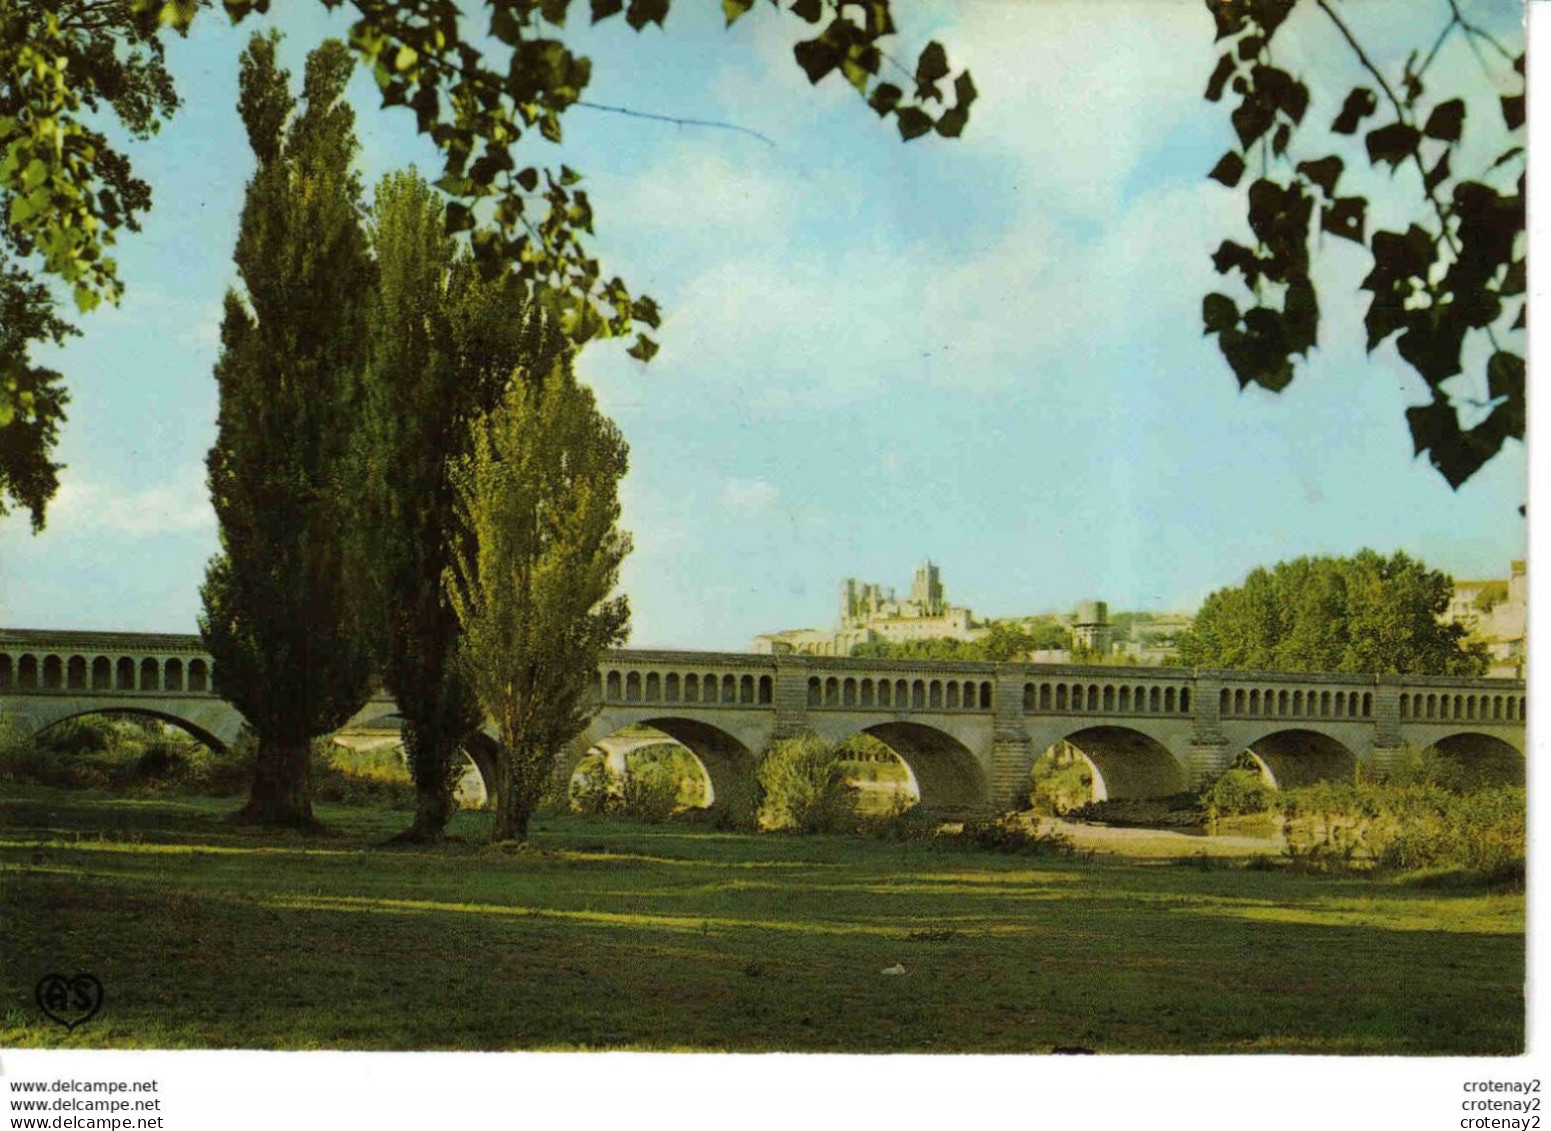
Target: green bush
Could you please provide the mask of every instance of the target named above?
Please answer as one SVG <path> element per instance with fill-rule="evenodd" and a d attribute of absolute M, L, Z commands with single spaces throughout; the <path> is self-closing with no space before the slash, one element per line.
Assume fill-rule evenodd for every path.
<path fill-rule="evenodd" d="M 738 775 L 715 796 L 713 806 L 707 809 L 691 809 L 683 816 L 707 823 L 713 828 L 724 831 L 753 832 L 760 831 L 759 814 L 761 806 L 761 793 L 758 781 L 746 775 Z"/>
<path fill-rule="evenodd" d="M 26 780 L 61 788 L 157 788 L 182 782 L 201 747 L 187 736 L 163 726 L 158 720 L 119 716 L 95 715 L 66 720 L 25 741 L 14 737 L 0 744 L 0 774 L 15 780 Z"/>
<path fill-rule="evenodd" d="M 934 839 L 939 833 L 941 822 L 928 809 L 907 795 L 897 793 L 884 811 L 860 814 L 857 823 L 857 831 L 865 835 L 889 841 L 913 841 Z"/>
<path fill-rule="evenodd" d="M 708 799 L 703 769 L 693 755 L 677 743 L 665 742 L 631 751 L 625 758 L 626 771 L 622 776 L 612 773 L 602 753 L 589 753 L 579 761 L 569 784 L 569 806 L 574 811 L 592 815 L 621 814 L 652 822 L 664 821 L 684 811 L 705 807 Z"/>
<path fill-rule="evenodd" d="M 664 822 L 680 810 L 681 776 L 673 761 L 647 758 L 635 759 L 627 757 L 627 771 L 620 784 L 619 812 L 649 822 Z"/>
<path fill-rule="evenodd" d="M 1267 782 L 1258 770 L 1233 767 L 1215 779 L 1203 790 L 1202 800 L 1209 812 L 1219 815 L 1239 815 L 1264 813 L 1270 811 L 1277 803 L 1277 790 Z"/>
<path fill-rule="evenodd" d="M 1399 785 L 1433 785 L 1457 793 L 1467 793 L 1496 786 L 1523 784 L 1523 763 L 1521 758 L 1514 757 L 1515 764 L 1505 768 L 1500 760 L 1488 759 L 1469 761 L 1450 757 L 1432 748 L 1419 748 L 1408 744 L 1401 747 L 1382 780 Z"/>
<path fill-rule="evenodd" d="M 122 744 L 122 737 L 127 729 L 121 720 L 99 714 L 68 719 L 49 728 L 35 738 L 35 743 L 50 752 L 63 756 L 84 756 L 108 754 Z"/>
<path fill-rule="evenodd" d="M 760 827 L 768 830 L 839 831 L 854 829 L 857 824 L 855 806 L 845 782 L 843 766 L 836 753 L 815 736 L 805 735 L 778 741 L 769 748 L 760 760 L 755 773 L 761 797 L 757 819 Z"/>
<path fill-rule="evenodd" d="M 612 811 L 617 800 L 617 784 L 608 770 L 605 759 L 601 753 L 589 753 L 578 762 L 569 784 L 569 807 L 576 812 L 588 815 L 601 815 Z"/>
<path fill-rule="evenodd" d="M 311 764 L 313 800 L 362 807 L 383 807 L 400 810 L 414 809 L 415 789 L 398 747 L 377 751 L 357 751 L 339 745 L 326 738 L 313 740 Z"/>
<path fill-rule="evenodd" d="M 1494 879 L 1522 874 L 1527 853 L 1526 792 L 1521 786 L 1498 786 L 1461 793 L 1431 782 L 1325 782 L 1286 792 L 1279 798 L 1289 857 L 1298 864 L 1317 869 L 1337 867 L 1377 867 L 1398 871 L 1435 869 L 1463 871 Z"/>

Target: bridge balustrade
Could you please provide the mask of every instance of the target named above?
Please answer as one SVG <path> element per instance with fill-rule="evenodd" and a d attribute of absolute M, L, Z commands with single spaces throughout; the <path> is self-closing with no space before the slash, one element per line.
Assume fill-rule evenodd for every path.
<path fill-rule="evenodd" d="M 45 653 L 0 651 L 0 692 L 17 691 L 66 694 L 85 692 L 177 693 L 213 695 L 210 661 L 206 658 L 92 655 L 79 653 Z"/>
<path fill-rule="evenodd" d="M 953 713 L 993 711 L 999 686 L 1015 700 L 999 705 L 1013 713 L 1192 716 L 1196 674 L 1173 669 L 1109 673 L 1092 669 L 965 665 L 956 678 L 907 663 L 880 668 L 853 660 L 802 660 L 786 693 L 811 710 L 870 710 Z M 1299 678 L 1257 673 L 1206 673 L 1217 682 L 1218 718 L 1382 722 L 1379 696 L 1387 696 L 1382 711 L 1402 722 L 1483 723 L 1523 726 L 1529 705 L 1521 683 L 1441 677 L 1376 677 L 1356 682 L 1319 674 Z M 197 636 L 0 630 L 0 693 L 54 694 L 213 695 L 212 664 Z M 775 707 L 779 661 L 730 653 L 646 652 L 606 653 L 593 680 L 593 695 L 606 704 L 698 705 L 760 709 Z"/>
<path fill-rule="evenodd" d="M 1526 721 L 1527 700 L 1524 695 L 1508 694 L 1481 695 L 1457 692 L 1425 691 L 1403 691 L 1399 697 L 1399 716 L 1404 721 L 1474 721 L 1520 723 Z"/>
<path fill-rule="evenodd" d="M 886 708 L 892 711 L 965 712 L 992 710 L 993 684 L 989 681 L 983 681 L 916 677 L 912 678 L 829 676 L 812 675 L 807 680 L 807 707 L 818 709 Z"/>
<path fill-rule="evenodd" d="M 1062 714 L 1080 713 L 1136 715 L 1162 714 L 1171 715 L 1189 715 L 1191 708 L 1191 690 L 1183 683 L 1149 683 L 1145 684 L 1083 681 L 1030 681 L 1023 684 L 1022 707 L 1025 714 L 1057 713 Z"/>
<path fill-rule="evenodd" d="M 610 666 L 594 675 L 593 694 L 605 704 L 667 704 L 768 707 L 773 704 L 773 677 L 745 672 L 638 669 Z"/>
<path fill-rule="evenodd" d="M 1225 718 L 1298 718 L 1323 720 L 1354 719 L 1372 719 L 1374 711 L 1374 692 L 1351 688 L 1238 686 L 1222 689 L 1219 696 L 1219 716 Z"/>

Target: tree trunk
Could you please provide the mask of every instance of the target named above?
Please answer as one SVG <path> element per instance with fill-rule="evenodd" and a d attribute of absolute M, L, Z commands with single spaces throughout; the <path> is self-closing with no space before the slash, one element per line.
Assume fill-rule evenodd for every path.
<path fill-rule="evenodd" d="M 495 800 L 495 821 L 492 833 L 492 842 L 514 841 L 525 842 L 528 837 L 530 819 L 536 806 L 537 797 L 519 766 L 519 759 L 515 757 L 509 744 L 502 742 L 498 747 L 496 757 L 497 794 Z"/>
<path fill-rule="evenodd" d="M 421 783 L 417 782 L 416 806 L 412 826 L 394 839 L 408 843 L 435 843 L 444 839 L 446 826 L 451 816 L 452 806 L 450 792 L 445 789 L 438 790 L 425 788 Z"/>
<path fill-rule="evenodd" d="M 260 739 L 253 781 L 248 802 L 237 815 L 238 821 L 257 825 L 309 829 L 317 826 L 311 804 L 311 751 L 309 742 L 285 743 Z"/>
<path fill-rule="evenodd" d="M 404 843 L 435 843 L 444 839 L 446 826 L 452 813 L 454 784 L 449 768 L 458 748 L 421 737 L 419 728 L 407 724 L 404 729 L 406 752 L 414 777 L 416 792 L 416 807 L 412 827 L 392 839 Z"/>
<path fill-rule="evenodd" d="M 498 745 L 496 755 L 496 795 L 494 799 L 494 823 L 492 833 L 492 843 L 525 839 L 527 819 L 519 816 L 520 805 L 519 790 L 513 776 L 513 757 L 509 746 L 504 741 Z"/>

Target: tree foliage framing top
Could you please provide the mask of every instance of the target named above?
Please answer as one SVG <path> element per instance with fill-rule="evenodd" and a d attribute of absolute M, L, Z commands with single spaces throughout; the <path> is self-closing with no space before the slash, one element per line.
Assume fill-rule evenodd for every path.
<path fill-rule="evenodd" d="M 1394 81 L 1375 62 L 1333 0 L 1205 0 L 1223 48 L 1204 94 L 1215 103 L 1230 91 L 1239 97 L 1231 116 L 1237 140 L 1209 175 L 1235 189 L 1251 167 L 1260 171 L 1244 191 L 1256 247 L 1225 239 L 1212 258 L 1220 275 L 1237 275 L 1250 299 L 1244 310 L 1231 295 L 1212 293 L 1203 300 L 1203 320 L 1240 382 L 1279 392 L 1294 379 L 1294 357 L 1305 357 L 1318 339 L 1320 303 L 1311 272 L 1311 238 L 1336 237 L 1366 246 L 1374 264 L 1360 287 L 1372 295 L 1365 320 L 1369 352 L 1394 335 L 1398 355 L 1425 380 L 1432 400 L 1405 411 L 1414 447 L 1456 489 L 1512 439 L 1523 439 L 1525 427 L 1525 364 L 1522 350 L 1503 345 L 1525 328 L 1526 254 L 1524 177 L 1525 61 L 1465 15 L 1458 0 L 1440 0 L 1445 18 L 1433 39 L 1411 55 Z M 1277 35 L 1300 4 L 1319 11 L 1349 47 L 1365 80 L 1346 95 L 1328 131 L 1337 138 L 1309 140 L 1306 119 L 1317 100 L 1303 80 L 1277 65 L 1272 52 Z M 1508 144 L 1473 178 L 1457 166 L 1467 125 L 1466 102 L 1453 92 L 1430 96 L 1424 80 L 1446 42 L 1462 36 L 1491 76 L 1516 86 L 1498 102 Z M 1368 197 L 1339 191 L 1346 160 L 1337 152 L 1318 152 L 1361 132 L 1368 164 L 1405 180 L 1416 201 L 1405 231 L 1367 231 Z M 1443 386 L 1462 372 L 1477 338 L 1486 343 L 1486 402 L 1457 402 Z M 1460 407 L 1479 420 L 1467 427 L 1461 421 Z"/>
<path fill-rule="evenodd" d="M 576 105 L 610 110 L 584 100 L 592 63 L 567 47 L 563 29 L 581 0 L 485 0 L 488 39 L 480 39 L 457 0 L 347 0 L 357 15 L 350 32 L 351 46 L 374 73 L 385 106 L 406 106 L 444 157 L 438 187 L 455 199 L 445 214 L 449 232 L 467 232 L 475 255 L 489 276 L 508 266 L 521 279 L 553 294 L 565 333 L 579 345 L 599 336 L 635 336 L 629 354 L 647 362 L 659 348 L 648 332 L 661 325 L 657 303 L 607 275 L 590 247 L 594 213 L 580 173 L 569 166 L 519 160 L 519 143 L 531 132 L 560 143 L 564 113 Z M 150 187 L 133 176 L 129 161 L 90 123 L 109 108 L 132 136 L 146 138 L 177 110 L 178 98 L 164 60 L 164 32 L 185 33 L 209 0 L 22 0 L 0 11 L 0 268 L 36 257 L 41 273 L 65 282 L 82 312 L 123 291 L 111 250 L 120 228 L 134 229 L 151 203 Z M 813 84 L 839 72 L 880 117 L 893 117 L 902 138 L 959 136 L 978 93 L 967 71 L 952 74 L 944 47 L 931 41 L 910 71 L 884 51 L 895 30 L 889 0 L 769 0 L 813 32 L 794 45 L 795 60 Z M 39 527 L 47 497 L 17 484 L 50 454 L 65 398 L 57 377 L 45 397 L 18 354 L 0 358 L 0 428 L 19 425 L 10 440 L 29 445 L 24 471 L 0 463 L 0 503 L 8 494 L 30 508 Z M 635 32 L 664 23 L 672 0 L 585 0 L 593 24 L 621 17 Z M 232 23 L 270 9 L 270 0 L 220 0 Z M 755 0 L 720 0 L 728 26 L 755 8 Z M 319 0 L 332 11 L 346 0 Z"/>

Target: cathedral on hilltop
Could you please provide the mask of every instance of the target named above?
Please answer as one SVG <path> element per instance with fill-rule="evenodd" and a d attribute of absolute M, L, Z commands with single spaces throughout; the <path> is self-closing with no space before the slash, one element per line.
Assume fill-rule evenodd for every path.
<path fill-rule="evenodd" d="M 760 635 L 751 644 L 750 651 L 763 654 L 778 653 L 847 656 L 856 645 L 878 641 L 896 643 L 935 638 L 974 640 L 985 634 L 986 626 L 975 622 L 970 609 L 948 604 L 938 565 L 929 560 L 916 569 L 908 598 L 901 600 L 893 589 L 847 577 L 840 588 L 840 628 L 833 630 L 800 629 Z"/>
<path fill-rule="evenodd" d="M 755 654 L 797 654 L 846 657 L 862 644 L 902 645 L 930 640 L 979 641 L 996 626 L 1044 638 L 1017 659 L 1040 663 L 1103 662 L 1154 664 L 1170 662 L 1178 635 L 1188 629 L 1193 619 L 1189 614 L 1138 612 L 1111 617 L 1105 601 L 1084 600 L 1070 613 L 1050 613 L 976 620 L 968 607 L 949 604 L 938 566 L 929 560 L 916 569 L 907 598 L 874 583 L 847 578 L 840 585 L 838 628 L 829 629 L 794 629 L 755 636 L 748 649 Z"/>

